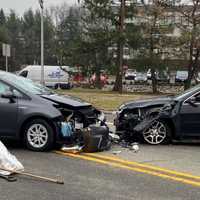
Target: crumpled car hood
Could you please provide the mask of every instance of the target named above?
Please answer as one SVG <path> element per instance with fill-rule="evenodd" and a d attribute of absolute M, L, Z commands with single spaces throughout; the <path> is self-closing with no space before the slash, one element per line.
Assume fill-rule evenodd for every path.
<path fill-rule="evenodd" d="M 51 95 L 42 95 L 41 97 L 45 98 L 45 99 L 49 100 L 58 104 L 62 104 L 76 109 L 76 108 L 89 107 L 92 105 L 88 103 L 81 100 L 81 99 L 74 97 L 66 95 L 65 96 L 63 95 L 53 94 Z"/>
<path fill-rule="evenodd" d="M 172 101 L 173 101 L 173 98 L 171 97 L 161 97 L 157 98 L 154 98 L 142 100 L 131 101 L 123 104 L 121 107 L 121 109 L 128 109 L 139 108 L 151 106 L 158 105 L 163 105 Z"/>

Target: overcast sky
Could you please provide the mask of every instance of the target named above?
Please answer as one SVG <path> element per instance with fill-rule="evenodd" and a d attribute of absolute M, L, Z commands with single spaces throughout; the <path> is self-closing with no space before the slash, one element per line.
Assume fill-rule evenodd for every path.
<path fill-rule="evenodd" d="M 23 14 L 24 11 L 30 9 L 28 8 L 32 8 L 36 9 L 40 7 L 39 6 L 38 0 L 0 0 L 0 8 L 2 8 L 6 11 L 4 12 L 9 12 L 10 9 L 12 9 L 16 10 L 19 15 Z M 52 5 L 58 5 L 63 3 L 64 2 L 65 2 L 71 5 L 76 4 L 77 4 L 77 0 L 44 0 L 44 3 L 45 7 L 48 7 Z"/>

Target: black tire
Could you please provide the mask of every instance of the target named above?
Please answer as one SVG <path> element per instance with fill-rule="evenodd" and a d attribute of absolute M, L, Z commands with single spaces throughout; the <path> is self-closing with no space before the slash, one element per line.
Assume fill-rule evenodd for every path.
<path fill-rule="evenodd" d="M 155 120 L 151 125 L 150 127 L 143 131 L 142 135 L 143 137 L 144 142 L 152 145 L 167 144 L 169 144 L 171 142 L 172 134 L 171 129 L 168 124 L 164 121 L 160 120 Z M 160 125 L 160 131 L 158 130 L 159 128 L 156 128 L 156 124 L 159 123 Z M 159 138 L 156 142 L 156 137 Z M 148 136 L 149 133 L 149 138 Z"/>
<path fill-rule="evenodd" d="M 51 149 L 53 147 L 54 143 L 54 133 L 53 129 L 48 122 L 42 119 L 34 119 L 26 124 L 24 131 L 24 142 L 26 146 L 29 150 L 36 151 L 47 151 Z M 38 136 L 33 136 L 30 134 L 35 134 L 34 131 L 35 129 L 36 133 L 39 127 L 39 131 L 42 136 L 39 136 L 37 133 L 36 135 Z M 39 145 L 41 141 L 44 141 L 43 144 Z M 36 137 L 41 137 L 36 139 L 38 140 L 36 141 L 35 141 Z M 33 140 L 34 141 L 36 142 L 34 144 Z M 38 142 L 38 146 L 37 144 Z"/>

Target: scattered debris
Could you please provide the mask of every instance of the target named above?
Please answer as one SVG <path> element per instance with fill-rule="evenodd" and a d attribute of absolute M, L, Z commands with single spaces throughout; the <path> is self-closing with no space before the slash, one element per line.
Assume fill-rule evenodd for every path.
<path fill-rule="evenodd" d="M 120 138 L 117 134 L 111 133 L 109 133 L 109 135 L 111 139 L 112 142 L 115 143 L 119 143 Z"/>
<path fill-rule="evenodd" d="M 113 144 L 117 144 L 124 148 L 126 148 L 134 152 L 135 153 L 137 153 L 139 151 L 139 147 L 138 143 L 135 142 L 133 143 L 128 142 L 124 140 L 121 140 L 119 136 L 115 134 L 111 133 L 109 135 Z M 113 151 L 112 153 L 116 155 L 122 152 L 123 151 Z"/>
<path fill-rule="evenodd" d="M 134 151 L 132 152 L 137 153 L 139 151 L 139 147 L 138 143 L 132 143 L 129 148 L 129 150 Z"/>
<path fill-rule="evenodd" d="M 70 146 L 66 145 L 63 145 L 61 149 L 63 151 L 69 153 L 75 153 L 73 154 L 81 152 L 82 151 L 84 146 L 74 145 L 75 146 L 68 145 Z"/>
<path fill-rule="evenodd" d="M 113 151 L 112 154 L 117 155 L 121 153 L 123 151 L 119 150 L 116 150 L 118 151 Z"/>
<path fill-rule="evenodd" d="M 87 128 L 82 129 L 77 131 L 77 130 L 74 131 L 72 135 L 72 144 L 68 145 L 63 145 L 63 147 L 61 149 L 62 151 L 70 153 L 75 153 L 82 152 L 82 151 L 90 153 L 93 152 L 97 152 L 107 150 L 110 148 L 111 144 L 110 138 L 109 135 L 109 130 L 107 126 L 92 126 L 92 125 Z"/>

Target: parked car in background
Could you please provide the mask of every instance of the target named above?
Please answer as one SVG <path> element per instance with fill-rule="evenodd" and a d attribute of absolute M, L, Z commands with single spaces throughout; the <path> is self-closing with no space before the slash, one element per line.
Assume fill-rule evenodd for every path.
<path fill-rule="evenodd" d="M 74 97 L 65 95 L 65 96 L 54 93 L 48 88 L 36 83 L 29 79 L 18 76 L 0 70 L 0 138 L 10 138 L 22 140 L 27 147 L 28 148 L 35 151 L 43 151 L 51 149 L 55 143 L 62 143 L 66 142 L 61 133 L 62 123 L 66 121 L 70 123 L 74 132 L 79 132 L 83 129 L 89 131 L 94 129 L 96 135 L 98 132 L 107 133 L 108 129 L 103 122 L 105 121 L 104 114 L 92 106 L 92 105 Z M 99 142 L 101 146 L 102 137 L 101 141 L 96 137 L 95 142 Z"/>
<path fill-rule="evenodd" d="M 44 78 L 45 86 L 56 89 L 59 88 L 63 89 L 67 89 L 71 88 L 71 86 L 69 74 L 66 70 L 67 70 L 66 66 L 64 67 L 63 65 L 63 69 L 59 66 L 46 66 L 45 64 L 44 69 Z M 41 79 L 41 66 L 39 65 L 30 65 L 26 67 L 19 72 L 18 75 L 30 79 L 35 82 L 40 83 Z"/>
<path fill-rule="evenodd" d="M 157 98 L 144 100 L 132 101 L 125 103 L 120 106 L 115 119 L 116 132 L 119 136 L 121 140 L 125 140 L 129 142 L 139 138 L 150 144 L 156 145 L 169 142 L 173 139 L 179 140 L 187 138 L 187 139 L 192 138 L 200 139 L 200 98 L 200 85 L 191 88 L 178 95 L 174 96 L 164 97 Z M 142 131 L 138 132 L 139 128 Z"/>
<path fill-rule="evenodd" d="M 146 74 L 141 72 L 137 72 L 136 74 L 135 81 L 134 79 L 135 83 L 143 83 L 147 82 L 147 75 Z"/>
<path fill-rule="evenodd" d="M 134 80 L 136 76 L 137 73 L 136 70 L 132 69 L 127 69 L 125 73 L 125 80 Z"/>
<path fill-rule="evenodd" d="M 181 83 L 185 82 L 188 78 L 188 71 L 177 71 L 176 73 L 175 82 L 180 83 Z"/>
<path fill-rule="evenodd" d="M 165 71 L 158 71 L 156 74 L 156 78 L 158 82 L 165 83 L 169 83 L 170 82 L 170 78 L 169 74 Z"/>

